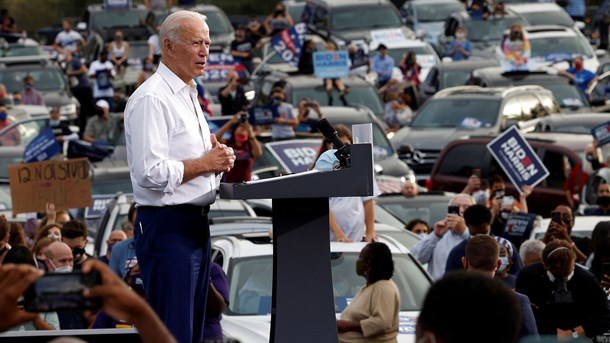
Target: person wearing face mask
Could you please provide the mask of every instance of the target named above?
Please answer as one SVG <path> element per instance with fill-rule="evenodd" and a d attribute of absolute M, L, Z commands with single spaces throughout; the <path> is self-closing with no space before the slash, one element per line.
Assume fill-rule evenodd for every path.
<path fill-rule="evenodd" d="M 528 70 L 528 64 L 531 53 L 531 49 L 529 41 L 524 35 L 521 24 L 515 23 L 510 28 L 509 35 L 504 40 L 501 46 L 501 48 L 503 55 L 503 62 L 508 63 L 505 67 L 506 71 Z"/>
<path fill-rule="evenodd" d="M 295 137 L 295 133 L 294 129 L 298 126 L 299 120 L 296 114 L 295 114 L 291 105 L 285 102 L 285 93 L 283 89 L 279 87 L 274 87 L 270 95 L 271 105 L 273 106 L 277 106 L 278 117 L 273 119 L 273 124 L 271 124 L 272 134 L 272 139 L 276 141 L 290 139 Z"/>
<path fill-rule="evenodd" d="M 84 131 L 87 119 L 94 111 L 92 90 L 87 76 L 88 70 L 87 66 L 83 63 L 81 61 L 78 55 L 75 55 L 66 50 L 64 53 L 65 64 L 64 71 L 68 78 L 71 92 L 78 101 L 80 105 L 80 110 L 77 124 L 82 132 Z"/>
<path fill-rule="evenodd" d="M 510 256 L 512 261 L 516 261 L 506 271 L 512 275 L 516 275 L 520 272 L 522 265 L 517 250 L 513 244 L 507 240 L 501 237 L 493 236 L 490 232 L 490 224 L 492 220 L 492 215 L 489 209 L 483 205 L 477 204 L 469 207 L 464 213 L 464 220 L 471 236 L 457 245 L 449 252 L 446 263 L 445 272 L 449 272 L 463 269 L 462 258 L 465 254 L 466 247 L 471 238 L 480 235 L 492 236 L 500 243 L 506 246 L 510 246 Z"/>
<path fill-rule="evenodd" d="M 241 85 L 239 75 L 234 71 L 229 71 L 227 74 L 226 85 L 219 89 L 218 94 L 218 99 L 221 105 L 221 114 L 224 116 L 233 115 L 249 108 L 250 104 L 245 95 L 245 91 Z"/>
<path fill-rule="evenodd" d="M 63 143 L 65 141 L 69 141 L 76 140 L 79 138 L 77 133 L 71 131 L 68 125 L 60 121 L 60 112 L 57 107 L 53 107 L 50 111 L 50 117 L 49 124 L 56 139 L 59 143 Z"/>
<path fill-rule="evenodd" d="M 70 220 L 62 226 L 61 232 L 62 234 L 62 241 L 71 249 L 73 257 L 73 263 L 74 269 L 78 270 L 82 268 L 82 264 L 88 259 L 92 257 L 85 252 L 85 247 L 88 241 L 88 232 L 86 224 L 79 220 Z"/>
<path fill-rule="evenodd" d="M 246 34 L 246 28 L 240 25 L 236 28 L 235 35 L 235 39 L 231 43 L 230 52 L 233 57 L 247 69 L 249 73 L 252 73 L 253 67 L 252 59 L 254 55 L 254 48 L 255 44 Z"/>
<path fill-rule="evenodd" d="M 471 44 L 467 37 L 467 31 L 465 27 L 458 27 L 455 32 L 455 37 L 450 43 L 447 55 L 454 61 L 465 60 L 469 59 L 472 52 Z"/>
<path fill-rule="evenodd" d="M 260 22 L 255 15 L 251 15 L 249 18 L 246 28 L 247 28 L 247 35 L 252 42 L 254 43 L 252 44 L 257 44 L 265 35 L 266 34 L 264 26 Z"/>
<path fill-rule="evenodd" d="M 74 262 L 73 251 L 66 243 L 60 242 L 52 242 L 49 246 L 45 254 L 46 256 L 45 264 L 49 273 L 71 273 L 73 270 Z M 61 330 L 78 329 L 85 329 L 89 327 L 89 321 L 83 316 L 82 311 L 60 311 L 58 314 L 60 326 Z"/>
<path fill-rule="evenodd" d="M 90 142 L 101 141 L 111 144 L 113 144 L 117 138 L 118 122 L 123 119 L 123 113 L 115 114 L 112 115 L 108 112 L 110 107 L 107 101 L 103 100 L 98 100 L 96 103 L 96 115 L 90 118 L 87 123 L 83 136 L 83 140 Z"/>
<path fill-rule="evenodd" d="M 138 77 L 136 83 L 136 88 L 138 87 L 152 76 L 155 71 L 155 67 L 153 63 L 153 58 L 149 56 L 148 55 L 145 59 L 144 57 L 143 65 L 142 69 L 138 75 Z"/>
<path fill-rule="evenodd" d="M 114 92 L 111 80 L 116 77 L 116 72 L 112 63 L 108 58 L 108 52 L 107 48 L 103 48 L 100 52 L 98 59 L 92 62 L 89 67 L 88 75 L 93 84 L 93 97 L 95 101 L 104 100 L 109 104 L 109 110 L 112 111 L 113 107 L 112 108 Z"/>
<path fill-rule="evenodd" d="M 400 305 L 400 293 L 396 285 L 391 279 L 394 272 L 394 263 L 390 249 L 386 244 L 379 242 L 372 242 L 363 247 L 356 263 L 356 274 L 363 277 L 366 281 L 365 286 L 359 290 L 337 320 L 337 327 L 339 335 L 339 342 L 343 343 L 356 342 L 397 342 Z"/>
<path fill-rule="evenodd" d="M 514 290 L 516 282 L 516 274 L 510 274 L 509 271 L 513 263 L 513 260 L 511 255 L 515 250 L 511 243 L 504 239 L 501 241 L 497 239 L 502 237 L 496 237 L 496 240 L 498 240 L 499 252 L 499 258 L 501 262 L 495 274 L 495 278 L 501 281 L 510 288 Z"/>
<path fill-rule="evenodd" d="M 461 260 L 464 269 L 468 272 L 476 272 L 490 278 L 497 278 L 498 272 L 506 270 L 506 258 L 501 256 L 500 247 L 504 245 L 499 243 L 491 237 L 486 235 L 479 235 L 472 238 L 468 243 L 465 250 L 465 254 Z M 521 317 L 518 341 L 521 341 L 523 338 L 527 337 L 533 341 L 538 341 L 538 332 L 534 315 L 532 311 L 531 304 L 528 297 L 518 292 L 513 293 L 520 305 L 521 313 Z"/>
<path fill-rule="evenodd" d="M 278 3 L 275 8 L 274 12 L 267 17 L 264 24 L 266 31 L 271 38 L 278 33 L 294 25 L 294 21 L 290 15 L 286 13 L 286 9 L 284 5 L 280 3 Z"/>
<path fill-rule="evenodd" d="M 124 74 L 127 66 L 127 62 L 129 51 L 129 44 L 126 40 L 125 42 L 123 34 L 121 31 L 116 31 L 113 41 L 109 43 L 108 50 L 110 53 L 110 58 L 116 69 L 122 77 Z"/>
<path fill-rule="evenodd" d="M 313 59 L 313 54 L 317 49 L 316 44 L 313 40 L 309 39 L 304 42 L 300 58 L 298 64 L 298 73 L 305 75 L 310 75 L 314 73 Z"/>
<path fill-rule="evenodd" d="M 48 247 L 57 240 L 47 237 L 43 237 L 35 242 L 33 246 L 33 250 L 32 250 L 36 263 L 37 268 L 45 271 L 46 272 L 48 271 L 47 266 L 45 261 L 47 260 L 46 254 Z"/>
<path fill-rule="evenodd" d="M 421 219 L 413 219 L 406 224 L 405 227 L 406 230 L 411 232 L 423 239 L 424 238 L 430 233 L 430 229 L 427 222 Z"/>
<path fill-rule="evenodd" d="M 224 173 L 223 181 L 230 183 L 240 183 L 243 181 L 250 181 L 254 160 L 260 157 L 263 152 L 262 148 L 254 133 L 253 128 L 248 121 L 248 115 L 245 111 L 236 114 L 217 131 L 216 137 L 219 142 L 233 148 L 236 158 L 234 166 L 229 172 Z M 230 130 L 230 138 L 225 139 L 225 133 Z"/>
<path fill-rule="evenodd" d="M 22 104 L 27 105 L 37 105 L 44 106 L 45 104 L 44 99 L 42 95 L 38 90 L 34 88 L 34 81 L 32 77 L 28 75 L 23 79 L 24 87 L 21 93 L 22 97 Z"/>
<path fill-rule="evenodd" d="M 610 184 L 604 183 L 599 183 L 596 194 L 597 198 L 596 202 L 598 207 L 594 210 L 588 211 L 584 214 L 589 215 L 606 216 L 610 216 Z"/>
<path fill-rule="evenodd" d="M 112 254 L 113 247 L 118 243 L 122 241 L 127 239 L 127 237 L 124 231 L 120 230 L 115 230 L 110 233 L 110 234 L 106 242 L 107 246 L 107 250 L 105 255 L 98 257 L 99 260 L 108 265 Z"/>
<path fill-rule="evenodd" d="M 23 104 L 23 99 L 20 91 L 14 91 L 12 95 L 12 101 L 13 105 L 19 105 Z"/>
<path fill-rule="evenodd" d="M 588 70 L 584 69 L 583 58 L 582 56 L 578 56 L 573 59 L 572 67 L 571 67 L 566 70 L 558 70 L 558 74 L 566 77 L 573 81 L 579 88 L 582 93 L 586 95 L 586 90 L 591 82 L 595 81 L 598 79 L 595 73 Z"/>
<path fill-rule="evenodd" d="M 19 132 L 15 127 L 0 137 L 0 146 L 14 146 L 19 145 L 21 140 L 21 136 Z M 0 106 L 0 130 L 5 128 L 12 124 L 12 121 L 8 119 L 8 114 L 6 106 Z"/>
<path fill-rule="evenodd" d="M 589 339 L 602 334 L 610 329 L 610 309 L 606 294 L 594 276 L 586 269 L 575 265 L 576 257 L 570 243 L 564 240 L 557 239 L 548 243 L 542 252 L 542 262 L 526 266 L 517 277 L 516 290 L 528 296 L 531 302 L 537 321 L 538 330 L 541 335 L 555 336 L 560 341 L 579 338 Z"/>
<path fill-rule="evenodd" d="M 417 62 L 415 53 L 409 50 L 404 56 L 400 63 L 400 68 L 403 75 L 403 79 L 407 84 L 417 88 L 421 82 L 420 79 L 420 75 L 421 67 Z"/>
<path fill-rule="evenodd" d="M 296 129 L 296 130 L 301 136 L 304 135 L 314 134 L 315 135 L 319 132 L 317 128 L 319 120 L 325 117 L 321 111 L 319 103 L 308 98 L 304 98 L 299 101 L 297 106 L 298 112 L 298 116 L 299 124 Z M 319 118 L 316 119 L 312 118 L 311 114 L 315 112 Z"/>

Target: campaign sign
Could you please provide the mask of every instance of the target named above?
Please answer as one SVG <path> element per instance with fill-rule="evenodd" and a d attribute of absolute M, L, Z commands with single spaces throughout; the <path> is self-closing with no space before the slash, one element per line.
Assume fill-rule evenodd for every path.
<path fill-rule="evenodd" d="M 610 143 L 610 121 L 605 123 L 604 123 L 595 127 L 591 130 L 593 137 L 598 140 L 598 147 Z"/>
<path fill-rule="evenodd" d="M 61 148 L 56 139 L 51 128 L 48 128 L 41 131 L 38 136 L 33 139 L 27 146 L 24 152 L 24 156 L 23 158 L 25 163 L 34 162 L 38 162 L 48 160 L 55 155 L 61 152 Z"/>
<path fill-rule="evenodd" d="M 509 240 L 514 243 L 515 241 L 520 242 L 529 239 L 534 226 L 534 222 L 537 216 L 536 214 L 528 213 L 511 213 L 506 222 L 503 237 Z"/>
<path fill-rule="evenodd" d="M 505 172 L 517 190 L 521 193 L 524 185 L 534 186 L 544 179 L 550 174 L 537 155 L 520 133 L 514 125 L 488 144 L 487 148 Z"/>
<path fill-rule="evenodd" d="M 237 72 L 240 78 L 247 78 L 245 67 L 234 59 L 233 56 L 227 53 L 211 53 L 209 56 L 204 73 L 199 79 L 201 82 L 223 82 L 226 80 L 228 71 L 233 71 Z"/>
<path fill-rule="evenodd" d="M 131 0 L 104 0 L 105 8 L 110 9 L 129 9 L 131 6 Z"/>
<path fill-rule="evenodd" d="M 86 220 L 87 219 L 100 218 L 104 213 L 106 209 L 108 204 L 115 198 L 115 195 L 112 194 L 108 195 L 94 195 L 92 199 L 92 205 L 85 208 L 85 212 L 84 216 Z"/>
<path fill-rule="evenodd" d="M 265 143 L 265 145 L 286 171 L 292 173 L 298 173 L 307 171 L 314 163 L 318 153 L 321 141 L 317 139 L 297 139 L 291 140 Z"/>
<path fill-rule="evenodd" d="M 349 74 L 349 59 L 347 51 L 343 50 L 344 51 L 332 51 L 314 52 L 313 56 L 314 68 L 314 72 L 317 78 L 324 79 L 333 79 L 345 77 Z"/>
<path fill-rule="evenodd" d="M 268 106 L 254 106 L 249 109 L 249 120 L 250 124 L 255 125 L 267 125 L 273 123 L 273 119 L 279 117 L 277 106 L 266 105 Z"/>
<path fill-rule="evenodd" d="M 304 40 L 304 36 L 307 31 L 306 23 L 299 23 L 273 36 L 271 43 L 271 47 L 283 60 L 292 65 L 297 65 L 300 58 L 301 50 Z"/>
<path fill-rule="evenodd" d="M 389 47 L 403 43 L 406 39 L 401 28 L 396 29 L 392 29 L 372 30 L 371 33 L 371 41 L 378 43 L 373 45 L 376 46 L 381 43 Z"/>

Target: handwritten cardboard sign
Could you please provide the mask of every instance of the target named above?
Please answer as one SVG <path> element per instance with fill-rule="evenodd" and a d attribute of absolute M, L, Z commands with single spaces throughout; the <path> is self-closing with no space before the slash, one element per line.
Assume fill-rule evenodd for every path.
<path fill-rule="evenodd" d="M 14 214 L 29 212 L 45 212 L 45 203 L 54 203 L 56 210 L 63 210 L 90 206 L 92 202 L 91 187 L 89 172 L 89 163 L 86 157 L 61 161 L 55 160 L 24 164 L 14 164 L 9 166 L 9 177 Z"/>

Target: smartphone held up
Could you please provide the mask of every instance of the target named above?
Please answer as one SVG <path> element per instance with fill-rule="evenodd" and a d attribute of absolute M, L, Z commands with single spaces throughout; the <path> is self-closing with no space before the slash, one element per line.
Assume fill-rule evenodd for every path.
<path fill-rule="evenodd" d="M 74 271 L 70 273 L 48 273 L 34 282 L 26 291 L 24 295 L 24 310 L 31 312 L 53 312 L 71 310 L 75 311 L 94 310 L 101 308 L 101 299 L 87 298 L 83 297 L 83 291 L 101 284 L 101 277 L 97 271 L 93 271 L 89 274 L 85 274 L 79 271 Z"/>

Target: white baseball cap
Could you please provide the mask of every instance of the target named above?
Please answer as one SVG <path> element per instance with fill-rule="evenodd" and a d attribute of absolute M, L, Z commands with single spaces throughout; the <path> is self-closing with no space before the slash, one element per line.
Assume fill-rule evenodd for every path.
<path fill-rule="evenodd" d="M 109 103 L 105 100 L 101 99 L 96 102 L 96 106 L 99 107 L 103 108 L 107 110 L 109 110 Z"/>

